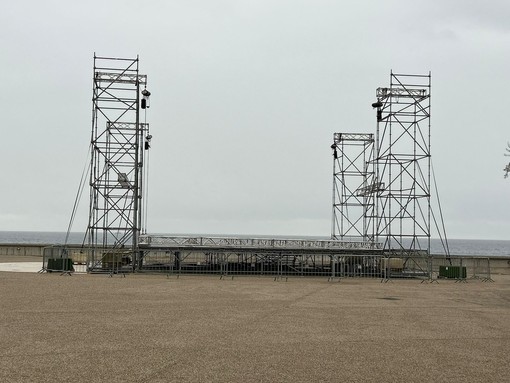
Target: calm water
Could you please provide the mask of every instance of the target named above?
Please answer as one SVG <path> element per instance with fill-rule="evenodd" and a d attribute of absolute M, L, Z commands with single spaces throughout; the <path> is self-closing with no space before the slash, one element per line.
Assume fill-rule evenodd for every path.
<path fill-rule="evenodd" d="M 450 254 L 455 255 L 501 256 L 510 256 L 510 240 L 498 240 L 448 239 Z M 0 231 L 0 244 L 12 243 L 29 244 L 63 244 L 65 241 L 66 233 L 62 232 L 40 232 L 18 231 Z M 70 233 L 68 244 L 83 244 L 85 233 Z M 431 239 L 431 253 L 436 254 L 444 254 L 443 248 L 439 239 Z M 289 236 L 285 238 L 327 239 L 329 237 L 303 237 Z"/>

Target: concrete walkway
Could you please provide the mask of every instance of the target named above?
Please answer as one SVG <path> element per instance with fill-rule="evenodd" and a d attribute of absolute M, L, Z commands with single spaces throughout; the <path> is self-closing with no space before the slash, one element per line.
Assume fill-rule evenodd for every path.
<path fill-rule="evenodd" d="M 42 262 L 18 262 L 0 263 L 0 271 L 9 272 L 22 272 L 35 273 L 41 270 L 43 265 L 42 266 Z"/>

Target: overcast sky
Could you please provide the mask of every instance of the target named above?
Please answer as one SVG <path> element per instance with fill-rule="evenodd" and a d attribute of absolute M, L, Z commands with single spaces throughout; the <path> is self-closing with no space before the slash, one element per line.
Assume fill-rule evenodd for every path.
<path fill-rule="evenodd" d="M 432 73 L 432 156 L 447 233 L 452 238 L 508 239 L 510 228 L 510 179 L 503 179 L 503 168 L 510 159 L 503 156 L 510 133 L 510 2 L 506 0 L 351 1 L 299 0 L 65 1 L 17 0 L 3 3 L 0 15 L 2 140 L 0 230 L 66 231 L 90 142 L 93 56 L 140 57 L 141 73 L 147 74 L 152 97 L 148 117 L 153 137 L 150 158 L 148 232 L 275 235 L 329 235 L 331 231 L 332 156 L 330 147 L 334 132 L 376 132 L 376 118 L 371 106 L 377 86 L 388 86 L 390 70 L 401 73 Z M 88 194 L 86 190 L 72 231 L 85 231 L 88 214 Z"/>

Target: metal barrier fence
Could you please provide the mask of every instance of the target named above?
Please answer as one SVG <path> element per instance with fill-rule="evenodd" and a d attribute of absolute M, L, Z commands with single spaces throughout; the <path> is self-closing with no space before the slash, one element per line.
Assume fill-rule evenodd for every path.
<path fill-rule="evenodd" d="M 68 273 L 72 272 L 85 273 L 88 271 L 87 266 L 87 261 L 89 257 L 89 252 L 79 248 L 72 248 L 61 246 L 52 246 L 43 248 L 43 263 L 41 271 L 50 272 L 64 272 Z"/>
<path fill-rule="evenodd" d="M 137 273 L 157 273 L 171 275 L 193 274 L 198 275 L 217 275 L 221 278 L 248 275 L 254 276 L 261 275 L 273 276 L 277 279 L 293 277 L 322 277 L 330 279 L 355 278 L 377 278 L 383 280 L 409 278 L 415 278 L 425 280 L 435 280 L 448 279 L 458 281 L 479 280 L 484 282 L 492 281 L 490 261 L 489 257 L 399 256 L 366 255 L 345 253 L 337 254 L 309 254 L 301 252 L 283 252 L 279 251 L 249 252 L 180 250 L 181 251 L 145 250 L 140 262 L 136 269 Z M 49 272 L 84 272 L 112 274 L 124 274 L 133 272 L 133 265 L 128 253 L 118 250 L 107 249 L 100 252 L 101 256 L 94 260 L 92 251 L 81 248 L 65 248 L 61 246 L 53 246 L 44 249 L 42 270 Z"/>
<path fill-rule="evenodd" d="M 382 257 L 378 255 L 342 254 L 319 254 L 268 252 L 257 253 L 247 252 L 210 252 L 188 251 L 149 251 L 144 254 L 142 272 L 164 272 L 170 275 L 191 274 L 215 274 L 223 277 L 245 275 L 270 275 L 276 278 L 303 277 L 310 276 L 331 278 L 329 279 L 354 277 L 373 278 L 385 278 L 428 277 L 427 270 L 414 261 L 391 257 Z"/>

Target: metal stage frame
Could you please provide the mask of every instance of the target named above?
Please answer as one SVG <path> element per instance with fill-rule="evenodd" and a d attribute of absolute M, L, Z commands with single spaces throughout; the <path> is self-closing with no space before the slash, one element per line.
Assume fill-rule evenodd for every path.
<path fill-rule="evenodd" d="M 380 277 L 382 272 L 379 244 L 360 241 L 351 241 L 300 239 L 268 238 L 185 236 L 169 236 L 141 235 L 140 240 L 140 250 L 143 256 L 139 272 L 165 272 L 169 274 L 215 274 L 223 276 L 246 275 L 271 275 L 277 277 L 300 276 L 325 276 L 331 278 L 350 276 Z"/>
<path fill-rule="evenodd" d="M 147 76 L 139 73 L 139 57 L 133 59 L 101 57 L 94 55 L 91 146 L 89 219 L 87 233 L 90 258 L 87 263 L 90 270 L 101 268 L 104 263 L 117 264 L 120 259 L 125 263 L 129 263 L 134 271 L 139 263 L 138 239 L 142 229 L 142 206 L 144 195 L 145 152 L 150 146 L 149 124 L 141 121 L 141 109 L 147 109 L 149 93 L 146 88 Z"/>
<path fill-rule="evenodd" d="M 377 88 L 376 93 L 377 101 L 371 105 L 376 111 L 377 126 L 375 135 L 366 133 L 335 133 L 333 144 L 333 192 L 332 239 L 356 238 L 359 240 L 380 243 L 382 246 L 381 257 L 404 259 L 406 265 L 410 264 L 423 265 L 425 273 L 431 274 L 427 259 L 430 255 L 430 221 L 431 213 L 430 196 L 431 160 L 430 143 L 430 109 L 431 75 L 396 74 L 390 71 L 390 87 Z"/>
<path fill-rule="evenodd" d="M 398 74 L 390 72 L 390 87 L 378 88 L 376 92 L 377 101 L 372 105 L 376 110 L 377 123 L 376 140 L 376 179 L 385 186 L 377 193 L 376 214 L 376 241 L 381 242 L 386 253 L 414 256 L 418 254 L 430 255 L 430 237 L 431 233 L 430 222 L 431 213 L 430 198 L 431 161 L 430 140 L 430 116 L 431 74 L 422 75 Z"/>
<path fill-rule="evenodd" d="M 106 58 L 94 56 L 93 104 L 91 148 L 87 271 L 115 273 L 156 271 L 171 273 L 208 273 L 224 275 L 247 274 L 266 274 L 278 276 L 299 275 L 328 276 L 332 278 L 347 276 L 398 277 L 430 276 L 424 261 L 430 253 L 430 76 L 391 74 L 389 88 L 377 88 L 377 102 L 372 105 L 377 111 L 377 134 L 335 133 L 333 145 L 333 209 L 331 240 L 266 238 L 146 235 L 143 230 L 147 157 L 151 138 L 146 120 L 142 122 L 141 110 L 148 109 L 150 92 L 146 90 L 147 76 L 139 73 L 139 59 Z"/>
<path fill-rule="evenodd" d="M 332 229 L 331 238 L 337 240 L 347 240 L 351 238 L 357 238 L 365 242 L 374 243 L 375 196 L 382 186 L 375 182 L 374 143 L 374 135 L 366 133 L 362 134 L 356 133 L 334 133 L 332 148 L 333 152 L 333 196 Z"/>

